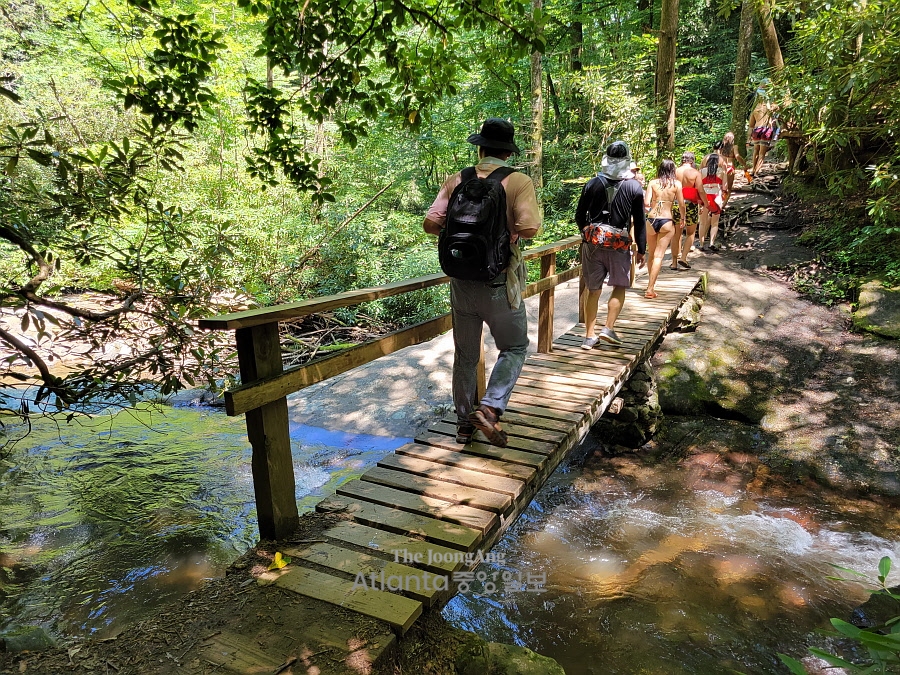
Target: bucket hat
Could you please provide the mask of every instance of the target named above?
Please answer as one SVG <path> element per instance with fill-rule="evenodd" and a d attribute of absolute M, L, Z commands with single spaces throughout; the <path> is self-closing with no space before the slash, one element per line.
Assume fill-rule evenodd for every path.
<path fill-rule="evenodd" d="M 480 133 L 470 135 L 467 140 L 471 144 L 478 146 L 510 151 L 516 153 L 521 153 L 521 151 L 514 141 L 514 126 L 508 121 L 501 118 L 489 118 L 484 121 Z"/>
<path fill-rule="evenodd" d="M 636 167 L 627 144 L 623 141 L 615 141 L 609 145 L 601 161 L 602 173 L 607 176 L 614 179 L 623 179 L 633 177 L 632 169 Z"/>

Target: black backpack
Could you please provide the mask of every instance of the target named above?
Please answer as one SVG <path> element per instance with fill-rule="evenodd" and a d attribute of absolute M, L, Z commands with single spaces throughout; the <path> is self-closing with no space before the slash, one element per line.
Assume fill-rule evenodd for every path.
<path fill-rule="evenodd" d="M 618 194 L 619 188 L 625 181 L 621 180 L 617 181 L 614 185 L 610 185 L 606 177 L 598 174 L 591 182 L 596 181 L 605 189 L 606 203 L 597 218 L 593 218 L 590 209 L 591 204 L 588 205 L 588 210 L 586 214 L 586 223 L 591 224 L 596 223 L 611 224 L 611 208 L 616 195 Z M 593 187 L 589 184 L 586 187 L 586 189 Z"/>
<path fill-rule="evenodd" d="M 446 275 L 457 279 L 487 281 L 495 277 L 508 267 L 510 255 L 509 233 L 507 227 L 506 193 L 500 182 L 515 170 L 508 167 L 499 167 L 484 179 L 478 177 L 474 166 L 461 171 L 461 182 L 454 190 L 449 201 L 445 225 L 440 234 L 438 248 L 440 266 Z"/>

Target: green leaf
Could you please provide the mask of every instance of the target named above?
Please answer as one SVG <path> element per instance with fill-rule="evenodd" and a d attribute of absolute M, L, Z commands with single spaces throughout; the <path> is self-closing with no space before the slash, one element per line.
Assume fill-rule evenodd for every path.
<path fill-rule="evenodd" d="M 808 675 L 808 674 L 804 666 L 797 660 L 791 657 L 781 653 L 777 654 L 780 659 L 790 670 L 790 671 L 796 675 Z"/>
<path fill-rule="evenodd" d="M 883 584 L 890 571 L 891 567 L 891 558 L 887 556 L 882 557 L 879 563 L 879 579 Z"/>

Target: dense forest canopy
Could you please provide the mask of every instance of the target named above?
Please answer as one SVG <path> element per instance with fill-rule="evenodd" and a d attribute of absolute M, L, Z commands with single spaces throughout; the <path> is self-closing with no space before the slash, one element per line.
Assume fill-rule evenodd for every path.
<path fill-rule="evenodd" d="M 812 175 L 868 213 L 851 231 L 897 247 L 898 101 L 896 76 L 900 46 L 900 9 L 889 1 L 754 4 L 745 16 L 773 16 L 769 37 L 784 45 L 785 68 L 772 68 L 770 46 L 753 30 L 748 78 L 734 82 L 742 7 L 696 0 L 502 2 L 498 0 L 338 2 L 267 0 L 216 2 L 133 0 L 0 0 L 0 296 L 8 318 L 17 310 L 16 329 L 0 328 L 5 380 L 40 387 L 39 397 L 73 412 L 96 397 L 133 399 L 150 378 L 166 392 L 202 381 L 219 382 L 229 370 L 230 347 L 192 327 L 198 317 L 253 303 L 266 305 L 437 272 L 435 245 L 421 230 L 421 216 L 444 177 L 474 159 L 465 139 L 489 115 L 513 120 L 522 146 L 533 145 L 518 161 L 524 170 L 539 174 L 546 226 L 539 243 L 569 235 L 579 179 L 595 173 L 604 147 L 614 138 L 625 138 L 651 173 L 658 147 L 674 158 L 684 149 L 703 153 L 731 126 L 743 129 L 744 119 L 732 119 L 732 99 L 749 101 L 759 80 L 772 77 L 784 120 L 806 132 L 801 153 Z M 445 290 L 430 289 L 338 313 L 340 321 L 397 325 L 445 312 Z M 673 90 L 674 150 L 658 144 L 660 22 L 664 9 L 678 19 Z M 77 369 L 54 369 L 50 329 L 84 344 Z M 536 68 L 546 106 L 533 107 L 531 82 Z M 900 267 L 870 256 L 868 262 L 900 280 Z"/>

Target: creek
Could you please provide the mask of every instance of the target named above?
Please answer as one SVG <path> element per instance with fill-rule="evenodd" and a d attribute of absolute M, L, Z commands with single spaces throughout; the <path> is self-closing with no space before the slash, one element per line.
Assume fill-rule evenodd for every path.
<path fill-rule="evenodd" d="M 479 581 L 444 609 L 446 619 L 489 640 L 520 644 L 557 659 L 568 673 L 639 673 L 786 672 L 778 665 L 776 651 L 802 656 L 809 633 L 833 616 L 845 616 L 868 596 L 857 586 L 829 580 L 830 563 L 867 572 L 875 570 L 880 556 L 900 553 L 900 531 L 894 519 L 882 518 L 877 504 L 827 497 L 817 487 L 777 481 L 752 455 L 753 427 L 719 421 L 729 429 L 709 431 L 720 438 L 746 437 L 730 451 L 697 449 L 682 456 L 642 454 L 608 457 L 585 445 L 587 458 L 560 469 L 496 548 L 505 561 L 478 569 L 498 578 L 498 592 L 487 593 Z M 108 637 L 223 571 L 257 536 L 244 422 L 209 409 L 176 408 L 158 412 L 137 409 L 66 427 L 43 419 L 0 465 L 0 555 L 4 569 L 1 628 L 14 623 L 43 625 L 58 635 Z M 346 434 L 297 425 L 292 427 L 297 496 L 302 511 L 409 439 Z M 511 579 L 530 574 L 546 578 L 542 593 L 503 588 L 503 572 Z M 681 424 L 709 424 L 687 418 Z"/>
<path fill-rule="evenodd" d="M 0 630 L 13 623 L 43 626 L 59 636 L 110 637 L 122 631 L 128 623 L 198 587 L 207 578 L 223 575 L 228 564 L 258 540 L 250 463 L 251 452 L 242 418 L 230 418 L 215 409 L 168 408 L 127 410 L 58 425 L 49 419 L 37 419 L 31 432 L 0 463 L 0 569 Z M 299 424 L 291 424 L 297 500 L 301 513 L 312 510 L 317 502 L 343 482 L 361 474 L 385 454 L 410 440 L 329 431 Z"/>

